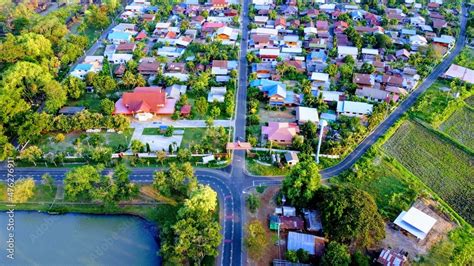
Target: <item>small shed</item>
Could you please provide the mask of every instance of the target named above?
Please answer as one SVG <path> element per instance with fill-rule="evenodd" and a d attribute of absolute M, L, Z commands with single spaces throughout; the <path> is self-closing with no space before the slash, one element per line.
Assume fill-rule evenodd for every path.
<path fill-rule="evenodd" d="M 284 156 L 286 161 L 289 166 L 293 166 L 297 164 L 299 161 L 297 154 L 295 151 L 288 151 L 290 152 L 286 152 Z"/>
<path fill-rule="evenodd" d="M 309 231 L 317 232 L 322 230 L 322 228 L 321 215 L 319 211 L 313 210 L 309 210 L 311 211 L 305 211 L 304 213 L 306 224 L 306 229 Z"/>
<path fill-rule="evenodd" d="M 304 220 L 301 218 L 297 216 L 289 217 L 281 216 L 280 219 L 280 229 L 283 230 L 295 230 L 302 231 L 304 228 Z"/>
<path fill-rule="evenodd" d="M 275 215 L 271 215 L 270 218 L 269 225 L 269 229 L 272 230 L 276 230 L 274 231 L 278 230 L 278 228 L 280 221 L 279 216 Z"/>
<path fill-rule="evenodd" d="M 188 117 L 191 113 L 191 105 L 184 105 L 182 107 L 181 106 L 180 115 L 184 117 Z"/>

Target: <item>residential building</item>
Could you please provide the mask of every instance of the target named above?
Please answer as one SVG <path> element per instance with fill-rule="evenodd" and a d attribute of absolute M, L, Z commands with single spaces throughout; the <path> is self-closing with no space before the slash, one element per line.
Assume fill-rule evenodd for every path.
<path fill-rule="evenodd" d="M 294 136 L 296 136 L 299 132 L 299 128 L 296 123 L 278 122 L 269 122 L 267 126 L 262 126 L 261 133 L 263 140 L 271 141 L 277 144 L 282 145 L 291 145 Z"/>
<path fill-rule="evenodd" d="M 318 124 L 319 122 L 318 112 L 316 108 L 304 107 L 299 106 L 297 107 L 296 108 L 296 119 L 298 124 L 303 124 L 307 122 L 312 122 Z"/>
<path fill-rule="evenodd" d="M 224 102 L 225 98 L 225 95 L 227 91 L 226 87 L 211 87 L 211 88 L 208 94 L 208 102 L 220 102 L 220 103 Z"/>
<path fill-rule="evenodd" d="M 414 207 L 412 207 L 407 211 L 402 211 L 399 216 L 395 219 L 394 223 L 402 229 L 408 232 L 413 235 L 420 240 L 424 240 L 431 230 L 434 225 L 436 224 L 437 220 L 429 215 Z"/>
<path fill-rule="evenodd" d="M 347 101 L 338 101 L 337 104 L 337 111 L 338 115 L 351 116 L 359 117 L 371 114 L 373 110 L 373 106 L 374 105 L 361 102 Z"/>

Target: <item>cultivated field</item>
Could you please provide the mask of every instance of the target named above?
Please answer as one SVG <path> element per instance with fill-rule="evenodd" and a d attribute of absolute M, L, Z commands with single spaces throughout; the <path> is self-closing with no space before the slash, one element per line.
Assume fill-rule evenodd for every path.
<path fill-rule="evenodd" d="M 383 146 L 384 150 L 394 157 L 415 175 L 447 202 L 462 216 L 470 223 L 474 225 L 474 169 L 472 165 L 474 158 L 450 144 L 440 139 L 435 135 L 425 129 L 421 126 L 408 121 L 401 125 L 397 131 Z"/>
<path fill-rule="evenodd" d="M 474 110 L 464 107 L 457 110 L 440 126 L 440 130 L 446 133 L 467 147 L 474 150 L 474 123 L 473 125 L 474 117 Z"/>

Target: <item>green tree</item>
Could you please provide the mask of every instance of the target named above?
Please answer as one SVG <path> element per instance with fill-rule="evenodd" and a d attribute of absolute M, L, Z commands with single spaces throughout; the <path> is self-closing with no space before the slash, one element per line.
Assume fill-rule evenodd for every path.
<path fill-rule="evenodd" d="M 101 75 L 96 75 L 93 81 L 93 85 L 95 89 L 95 90 L 99 95 L 104 96 L 109 93 L 114 91 L 116 88 L 116 82 L 111 76 Z"/>
<path fill-rule="evenodd" d="M 285 259 L 291 262 L 296 263 L 298 262 L 298 256 L 296 251 L 292 250 L 287 250 L 285 254 Z"/>
<path fill-rule="evenodd" d="M 69 76 L 64 80 L 63 85 L 66 90 L 67 90 L 67 94 L 69 98 L 73 99 L 77 99 L 81 97 L 84 92 L 85 92 L 86 86 L 85 82 L 73 76 Z"/>
<path fill-rule="evenodd" d="M 255 213 L 256 211 L 260 206 L 260 200 L 258 196 L 254 194 L 251 194 L 247 197 L 246 202 L 247 204 L 250 211 L 250 212 Z"/>
<path fill-rule="evenodd" d="M 156 155 L 157 155 L 157 162 L 161 164 L 162 166 L 163 164 L 166 159 L 166 152 L 164 151 L 158 151 Z"/>
<path fill-rule="evenodd" d="M 26 202 L 31 198 L 34 196 L 35 184 L 34 179 L 30 177 L 25 179 L 23 178 L 17 180 L 16 179 L 14 188 L 13 201 L 15 203 L 22 203 Z"/>
<path fill-rule="evenodd" d="M 139 153 L 144 151 L 145 147 L 145 145 L 140 141 L 135 139 L 131 141 L 131 149 L 133 153 Z"/>
<path fill-rule="evenodd" d="M 41 149 L 39 147 L 35 146 L 30 146 L 20 152 L 20 159 L 34 164 L 36 167 L 36 161 L 40 159 L 42 157 L 43 153 Z"/>
<path fill-rule="evenodd" d="M 207 113 L 208 107 L 208 103 L 206 99 L 207 98 L 201 97 L 197 99 L 195 103 L 195 107 L 194 109 L 201 115 L 205 115 Z"/>
<path fill-rule="evenodd" d="M 317 165 L 314 161 L 310 160 L 306 160 L 299 163 L 292 168 L 290 172 L 283 181 L 282 188 L 282 193 L 284 194 L 291 204 L 302 207 L 306 206 L 313 197 L 315 192 L 319 189 L 320 185 L 320 178 L 319 169 Z"/>
<path fill-rule="evenodd" d="M 378 211 L 374 200 L 367 192 L 348 186 L 332 186 L 329 190 L 324 193 L 324 199 L 321 205 L 322 217 L 322 221 L 326 228 L 326 233 L 332 240 L 344 243 L 348 243 L 353 242 L 357 247 L 364 248 L 372 246 L 385 237 L 385 225 L 381 216 Z"/>
<path fill-rule="evenodd" d="M 3 134 L 5 134 L 3 125 L 0 122 L 0 161 L 2 161 L 6 159 L 14 154 L 15 148 L 11 143 L 9 143 L 8 137 Z"/>
<path fill-rule="evenodd" d="M 138 187 L 134 184 L 130 182 L 129 176 L 131 171 L 127 168 L 125 164 L 118 164 L 114 169 L 113 175 L 113 179 L 117 187 L 117 191 L 116 195 L 114 199 L 117 201 L 130 199 L 138 194 Z"/>
<path fill-rule="evenodd" d="M 159 171 L 155 172 L 153 183 L 153 187 L 161 194 L 165 196 L 174 196 L 178 199 L 181 199 L 187 196 L 197 185 L 197 179 L 193 172 L 193 169 L 190 163 L 185 163 L 179 167 L 175 163 L 171 163 L 167 171 Z"/>
<path fill-rule="evenodd" d="M 253 220 L 248 224 L 247 229 L 247 236 L 244 241 L 245 246 L 247 249 L 249 256 L 254 259 L 258 259 L 263 253 L 267 249 L 268 243 L 264 226 L 261 222 L 257 220 Z"/>
<path fill-rule="evenodd" d="M 80 199 L 92 199 L 95 192 L 95 188 L 99 185 L 101 178 L 99 171 L 102 169 L 87 165 L 79 167 L 75 168 L 68 172 L 64 181 L 65 185 L 65 192 L 67 197 L 73 200 Z"/>
<path fill-rule="evenodd" d="M 220 116 L 221 112 L 220 108 L 217 106 L 213 106 L 210 111 L 210 116 L 214 119 L 218 118 Z"/>
<path fill-rule="evenodd" d="M 322 258 L 322 265 L 332 266 L 333 265 L 347 266 L 350 264 L 351 260 L 349 251 L 347 246 L 333 241 L 328 244 L 325 253 Z"/>
<path fill-rule="evenodd" d="M 181 149 L 179 149 L 177 153 L 177 157 L 178 161 L 183 162 L 188 162 L 191 158 L 191 151 L 188 150 L 190 149 L 183 148 Z"/>
<path fill-rule="evenodd" d="M 101 99 L 100 105 L 101 109 L 103 113 L 103 114 L 108 115 L 112 115 L 114 111 L 115 107 L 115 103 L 112 101 L 106 98 L 102 100 Z"/>

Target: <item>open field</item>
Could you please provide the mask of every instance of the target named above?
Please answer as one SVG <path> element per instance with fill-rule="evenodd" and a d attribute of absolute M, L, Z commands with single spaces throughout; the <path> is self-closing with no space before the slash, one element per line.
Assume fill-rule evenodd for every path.
<path fill-rule="evenodd" d="M 289 173 L 290 168 L 287 167 L 281 168 L 274 166 L 268 166 L 257 163 L 254 159 L 248 159 L 246 162 L 246 167 L 249 173 L 254 174 L 252 175 L 277 176 L 283 176 Z"/>
<path fill-rule="evenodd" d="M 85 93 L 82 97 L 75 101 L 73 101 L 68 104 L 71 106 L 83 106 L 88 110 L 91 112 L 101 112 L 101 108 L 100 105 L 101 99 L 98 95 L 90 93 Z"/>
<path fill-rule="evenodd" d="M 474 150 L 474 123 L 473 125 L 474 117 L 474 112 L 471 108 L 464 107 L 457 110 L 444 122 L 440 125 L 440 130 L 444 132 L 460 142 L 462 144 L 473 150 Z"/>
<path fill-rule="evenodd" d="M 419 118 L 429 123 L 434 122 L 443 112 L 448 106 L 449 101 L 453 99 L 448 92 L 444 92 L 439 89 L 445 87 L 449 88 L 449 82 L 442 80 L 437 80 L 423 95 L 418 101 L 414 108 L 413 114 Z"/>
<path fill-rule="evenodd" d="M 418 195 L 418 190 L 415 185 L 407 181 L 407 174 L 401 169 L 399 169 L 385 156 L 380 155 L 364 163 L 364 166 L 358 165 L 358 169 L 357 173 L 351 173 L 345 176 L 339 176 L 331 180 L 331 183 L 342 184 L 350 184 L 360 189 L 365 191 L 374 197 L 380 213 L 390 220 L 394 220 L 402 210 L 407 210 Z"/>
<path fill-rule="evenodd" d="M 193 144 L 200 143 L 204 137 L 206 133 L 206 128 L 185 128 L 183 138 L 180 147 L 184 148 L 188 148 Z"/>
<path fill-rule="evenodd" d="M 405 167 L 424 182 L 429 187 L 434 191 L 470 223 L 474 223 L 474 171 L 472 165 L 473 158 L 464 152 L 451 145 L 447 142 L 442 140 L 421 126 L 409 121 L 405 121 L 392 137 L 383 145 L 383 149 L 388 153 L 395 158 Z"/>

